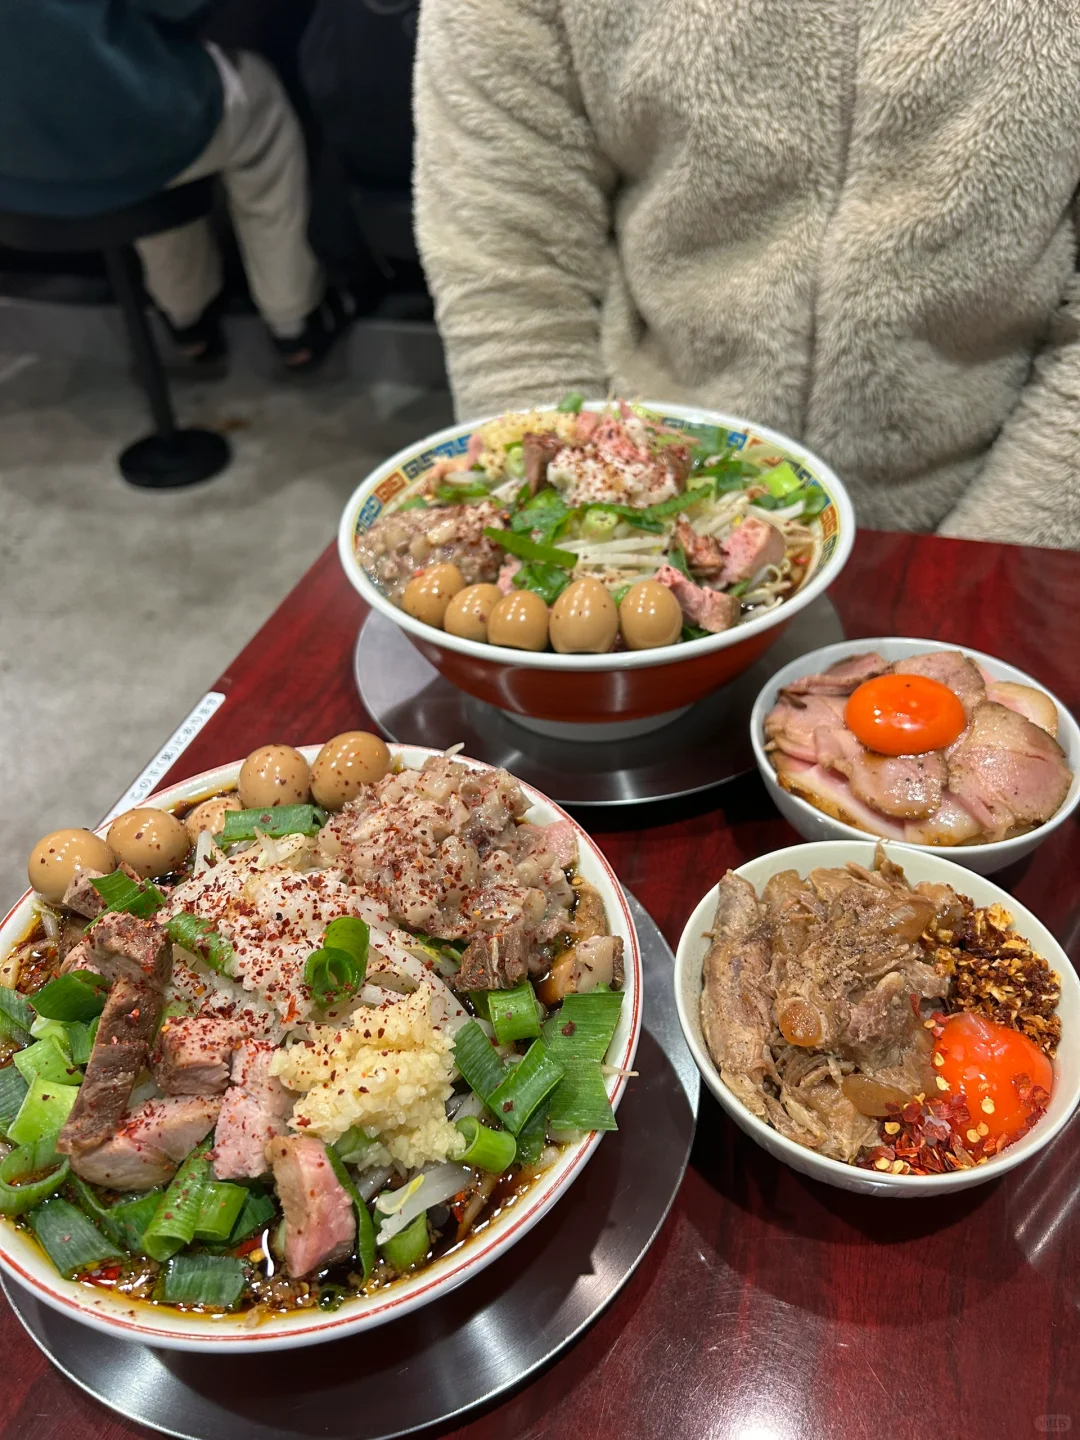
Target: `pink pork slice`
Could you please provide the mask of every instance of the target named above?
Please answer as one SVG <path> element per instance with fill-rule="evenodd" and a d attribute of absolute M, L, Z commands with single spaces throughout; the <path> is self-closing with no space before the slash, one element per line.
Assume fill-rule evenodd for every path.
<path fill-rule="evenodd" d="M 272 1043 L 248 1041 L 240 1047 L 233 1058 L 231 1087 L 224 1094 L 216 1130 L 212 1158 L 215 1175 L 222 1180 L 257 1178 L 267 1171 L 267 1142 L 284 1133 L 286 1120 L 292 1110 L 293 1098 L 279 1080 L 269 1073 L 269 1065 L 276 1048 Z"/>
<path fill-rule="evenodd" d="M 151 1061 L 154 1078 L 165 1094 L 222 1094 L 229 1087 L 231 1055 L 243 1033 L 238 1022 L 219 1016 L 169 1018 L 162 1025 Z"/>
<path fill-rule="evenodd" d="M 655 580 L 670 589 L 678 601 L 688 623 L 711 633 L 720 633 L 729 629 L 738 621 L 741 606 L 737 597 L 697 585 L 673 566 L 665 565 L 656 572 Z"/>
<path fill-rule="evenodd" d="M 167 1182 L 185 1157 L 213 1128 L 220 1106 L 218 1098 L 207 1096 L 176 1096 L 151 1100 L 127 1115 L 112 1138 L 90 1151 L 72 1157 L 72 1168 L 85 1180 L 117 1190 L 146 1190 Z"/>
<path fill-rule="evenodd" d="M 295 1279 L 349 1255 L 355 1238 L 356 1222 L 352 1201 L 334 1173 L 322 1142 L 310 1136 L 287 1136 L 272 1140 L 266 1147 L 266 1156 L 272 1168 L 276 1188 L 282 1204 L 286 1225 L 285 1251 L 288 1273 Z"/>
<path fill-rule="evenodd" d="M 719 583 L 726 585 L 749 580 L 767 565 L 779 565 L 784 557 L 786 545 L 783 535 L 777 527 L 753 514 L 732 530 L 720 547 L 724 557 L 724 566 Z"/>

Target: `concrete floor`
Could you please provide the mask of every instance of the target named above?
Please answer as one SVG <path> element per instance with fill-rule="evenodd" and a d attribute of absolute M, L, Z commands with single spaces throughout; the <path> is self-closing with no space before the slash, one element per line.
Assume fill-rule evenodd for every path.
<path fill-rule="evenodd" d="M 147 429 L 142 399 L 124 368 L 28 353 L 0 354 L 0 782 L 5 818 L 0 845 L 0 915 L 25 887 L 25 859 L 35 840 L 53 827 L 95 825 L 334 534 L 343 502 L 372 466 L 409 441 L 451 420 L 448 395 L 400 383 L 363 384 L 346 377 L 292 386 L 240 365 L 226 381 L 176 384 L 173 395 L 183 420 L 227 428 L 236 454 L 230 470 L 213 482 L 189 491 L 151 493 L 124 485 L 114 464 L 117 451 Z"/>

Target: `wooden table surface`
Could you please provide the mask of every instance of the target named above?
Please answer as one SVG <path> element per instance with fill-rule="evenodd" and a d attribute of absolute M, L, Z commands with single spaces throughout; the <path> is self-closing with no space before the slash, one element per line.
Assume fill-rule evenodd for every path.
<path fill-rule="evenodd" d="M 715 1440 L 1009 1440 L 1080 1429 L 1080 1116 L 1031 1165 L 949 1200 L 881 1201 L 812 1183 L 770 1158 L 732 1125 L 705 1091 L 693 1158 L 670 1217 L 632 1280 L 581 1341 L 531 1384 L 452 1434 L 474 1440 L 508 1436 Z M 1080 556 L 909 535 L 863 532 L 832 596 L 848 636 L 909 635 L 937 638 L 987 651 L 1032 673 L 1074 711 L 1080 711 Z M 329 549 L 216 685 L 228 699 L 169 775 L 171 781 L 233 759 L 270 740 L 307 744 L 368 723 L 352 682 L 352 649 L 364 609 Z M 673 945 L 700 894 L 727 868 L 798 839 L 773 809 L 756 774 L 684 802 L 620 811 L 582 811 L 580 817 Z M 0 1435 L 108 1440 L 145 1433 L 86 1398 L 50 1367 L 5 1308 L 0 1327 L 8 1383 L 0 1387 Z M 1075 964 L 1080 956 L 1080 828 L 1075 817 L 1030 859 L 998 878 L 1053 929 Z"/>

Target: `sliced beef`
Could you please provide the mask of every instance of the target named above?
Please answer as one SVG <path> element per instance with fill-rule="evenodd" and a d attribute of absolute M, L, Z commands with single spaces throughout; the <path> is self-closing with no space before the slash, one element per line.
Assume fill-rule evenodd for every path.
<path fill-rule="evenodd" d="M 845 1095 L 837 1072 L 844 1068 L 822 1055 L 795 1047 L 780 1047 L 776 1066 L 781 1077 L 779 1117 L 774 1113 L 773 1122 L 780 1131 L 796 1141 L 833 1158 L 846 1162 L 852 1161 L 863 1147 L 877 1142 L 877 1127 L 875 1121 L 861 1114 Z"/>
<path fill-rule="evenodd" d="M 136 1078 L 147 1062 L 150 1045 L 156 1030 L 162 1002 L 162 992 L 143 980 L 121 975 L 113 984 L 100 1019 L 97 1035 L 78 1096 L 57 1141 L 58 1151 L 73 1156 L 96 1147 L 114 1135 L 126 1114 L 130 1094 Z"/>
<path fill-rule="evenodd" d="M 235 1020 L 214 1016 L 169 1018 L 162 1026 L 152 1060 L 154 1078 L 161 1089 L 168 1095 L 214 1095 L 223 1093 L 229 1085 L 232 1053 L 242 1037 L 242 1027 Z"/>
<path fill-rule="evenodd" d="M 310 1136 L 289 1136 L 272 1140 L 265 1148 L 286 1222 L 285 1255 L 289 1275 L 298 1278 L 348 1256 L 355 1242 L 356 1220 L 352 1201 L 334 1172 L 322 1142 Z"/>
<path fill-rule="evenodd" d="M 982 675 L 975 663 L 958 651 L 938 651 L 910 657 L 893 663 L 891 670 L 897 674 L 916 674 L 935 680 L 953 690 L 960 700 L 969 719 L 976 706 L 986 699 L 986 690 Z"/>
<path fill-rule="evenodd" d="M 526 480 L 530 495 L 535 495 L 547 479 L 547 467 L 564 444 L 554 432 L 536 433 L 528 432 L 522 438 L 522 455 Z"/>
<path fill-rule="evenodd" d="M 988 840 L 994 841 L 1039 824 L 1050 818 L 1066 799 L 1072 779 L 1063 750 L 1052 736 L 1017 712 L 991 701 L 976 706 L 968 727 L 948 752 L 949 788 L 982 827 Z"/>
<path fill-rule="evenodd" d="M 727 536 L 721 547 L 725 563 L 719 582 L 728 585 L 751 579 L 768 565 L 778 566 L 784 558 L 786 545 L 782 532 L 766 520 L 750 515 Z"/>
<path fill-rule="evenodd" d="M 72 1163 L 76 1172 L 89 1182 L 120 1190 L 145 1190 L 166 1182 L 189 1153 L 213 1129 L 221 1103 L 216 1097 L 178 1096 L 149 1101 L 123 1118 L 115 1135 L 94 1149 L 74 1157 Z"/>
<path fill-rule="evenodd" d="M 676 523 L 675 532 L 677 540 L 682 547 L 689 567 L 692 572 L 705 576 L 716 577 L 725 567 L 725 556 L 718 540 L 712 536 L 699 535 L 687 521 L 681 519 Z"/>
<path fill-rule="evenodd" d="M 530 949 L 524 925 L 512 923 L 493 935 L 482 934 L 475 936 L 464 952 L 455 985 L 460 990 L 479 990 L 511 988 L 520 982 L 529 973 Z"/>
<path fill-rule="evenodd" d="M 814 695 L 848 696 L 865 681 L 879 676 L 889 671 L 891 665 L 875 652 L 846 657 L 827 668 L 824 672 L 800 677 L 786 686 L 783 693 L 787 695 Z"/>
<path fill-rule="evenodd" d="M 813 764 L 819 759 L 818 731 L 835 732 L 839 735 L 851 735 L 845 728 L 843 717 L 843 701 L 838 698 L 811 694 L 804 697 L 791 697 L 786 694 L 779 698 L 764 720 L 764 732 L 768 745 L 800 760 Z M 837 740 L 836 745 L 843 745 L 843 740 Z"/>
<path fill-rule="evenodd" d="M 94 951 L 91 941 L 85 937 L 68 950 L 60 968 L 59 974 L 66 974 L 76 970 L 86 970 L 96 974 L 101 973 L 94 956 Z"/>
<path fill-rule="evenodd" d="M 76 870 L 66 889 L 61 903 L 66 908 L 88 919 L 95 919 L 105 908 L 105 901 L 91 883 L 93 879 L 103 878 L 106 872 L 100 872 L 90 868 Z"/>
<path fill-rule="evenodd" d="M 96 968 L 111 981 L 121 977 L 145 981 L 160 991 L 168 981 L 171 971 L 171 946 L 163 929 L 152 921 L 144 920 L 122 912 L 107 912 L 100 918 L 89 933 Z"/>
<path fill-rule="evenodd" d="M 276 1048 L 271 1042 L 246 1041 L 234 1054 L 232 1069 L 232 1084 L 223 1097 L 215 1133 L 212 1161 L 215 1174 L 221 1180 L 256 1178 L 265 1173 L 268 1166 L 266 1151 L 270 1140 L 284 1133 L 286 1120 L 292 1111 L 293 1098 L 279 1080 L 270 1073 L 270 1063 Z"/>
<path fill-rule="evenodd" d="M 719 633 L 731 628 L 737 623 L 742 609 L 738 598 L 729 594 L 697 585 L 673 566 L 663 565 L 653 577 L 672 591 L 679 603 L 687 623 L 713 633 Z"/>
<path fill-rule="evenodd" d="M 720 882 L 717 908 L 712 931 L 713 943 L 704 960 L 701 1017 L 705 1040 L 726 1086 L 760 1119 L 770 1118 L 764 1092 L 765 1078 L 777 1079 L 768 1041 L 774 1025 L 770 1014 L 768 981 L 770 958 L 768 923 L 749 882 L 729 871 Z"/>

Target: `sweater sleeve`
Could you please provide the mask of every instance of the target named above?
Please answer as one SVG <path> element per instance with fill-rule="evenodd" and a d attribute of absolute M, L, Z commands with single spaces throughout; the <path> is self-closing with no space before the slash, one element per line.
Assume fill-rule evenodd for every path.
<path fill-rule="evenodd" d="M 600 306 L 609 259 L 612 169 L 600 152 L 582 102 L 556 0 L 426 0 L 421 9 L 414 91 L 416 124 L 415 205 L 418 244 L 434 298 L 458 415 L 463 418 L 557 399 L 568 390 L 603 396 L 607 389 L 600 347 Z"/>
<path fill-rule="evenodd" d="M 1080 277 L 1059 316 L 1054 333 L 1038 357 L 1017 404 L 989 452 L 983 468 L 939 528 L 940 534 L 1008 543 L 1080 549 Z"/>

